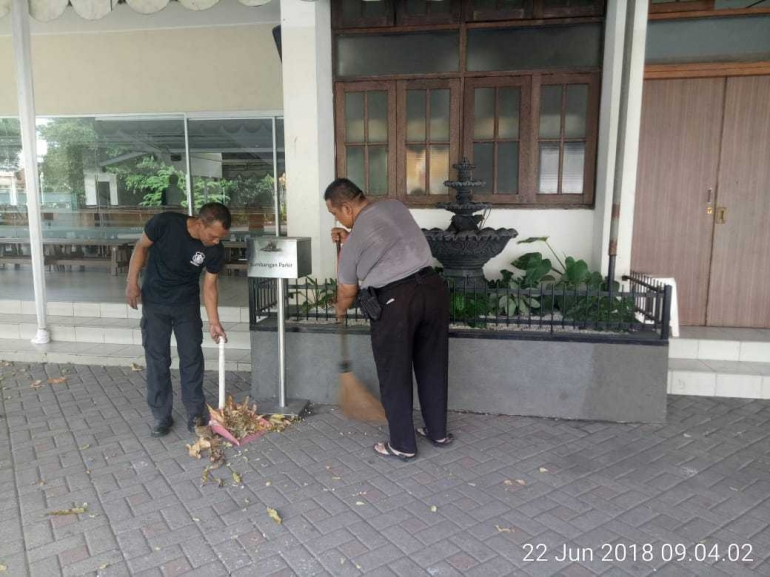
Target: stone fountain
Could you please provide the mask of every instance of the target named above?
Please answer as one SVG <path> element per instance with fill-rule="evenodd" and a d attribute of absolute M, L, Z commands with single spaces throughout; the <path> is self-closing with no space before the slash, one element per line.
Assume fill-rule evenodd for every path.
<path fill-rule="evenodd" d="M 455 213 L 447 230 L 437 229 L 423 230 L 431 248 L 432 254 L 444 266 L 444 276 L 461 286 L 482 288 L 488 285 L 483 273 L 483 266 L 492 258 L 500 254 L 508 242 L 519 234 L 516 230 L 509 228 L 478 228 L 484 215 L 475 213 L 492 208 L 490 203 L 473 202 L 473 189 L 484 185 L 484 181 L 472 180 L 472 170 L 476 167 L 463 158 L 460 163 L 452 166 L 457 170 L 458 177 L 457 181 L 445 181 L 445 186 L 456 190 L 455 202 L 439 203 L 435 206 Z"/>

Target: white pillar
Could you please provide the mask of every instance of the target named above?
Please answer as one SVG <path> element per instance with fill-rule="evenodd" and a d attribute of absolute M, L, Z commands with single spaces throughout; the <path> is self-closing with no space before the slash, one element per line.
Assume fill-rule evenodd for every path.
<path fill-rule="evenodd" d="M 638 158 L 645 57 L 645 50 L 648 16 L 648 0 L 627 0 L 622 56 L 623 74 L 626 85 L 619 100 L 616 156 L 614 157 L 615 169 L 608 182 L 620 187 L 620 207 L 616 267 L 616 280 L 630 271 Z M 602 271 L 607 271 L 609 236 L 613 202 L 612 189 L 608 187 L 601 208 L 597 201 L 597 210 L 603 210 L 603 223 L 601 235 L 601 255 Z M 617 2 L 619 6 L 625 2 Z"/>
<path fill-rule="evenodd" d="M 610 228 L 620 103 L 627 0 L 615 0 L 607 3 L 605 27 L 601 101 L 600 107 L 597 160 L 597 172 L 595 198 L 595 220 L 592 259 L 595 268 L 605 274 L 608 264 L 607 252 Z"/>
<path fill-rule="evenodd" d="M 18 191 L 16 183 L 16 176 L 15 171 L 12 170 L 10 180 L 10 205 L 14 206 L 18 206 L 19 202 L 18 197 Z"/>
<path fill-rule="evenodd" d="M 37 333 L 32 342 L 38 344 L 50 342 L 50 335 L 47 328 L 46 307 L 46 294 L 40 208 L 40 191 L 37 161 L 35 111 L 31 53 L 31 41 L 29 25 L 29 0 L 12 0 L 12 36 L 16 76 L 25 176 L 34 292 L 38 327 Z"/>
<path fill-rule="evenodd" d="M 330 0 L 307 2 L 300 0 L 280 0 L 284 114 L 284 121 L 288 230 L 289 236 L 307 236 L 312 238 L 313 276 L 317 278 L 330 278 L 335 276 L 335 251 L 328 232 L 334 225 L 333 217 L 328 213 L 322 197 L 325 188 L 334 178 L 334 121 Z"/>

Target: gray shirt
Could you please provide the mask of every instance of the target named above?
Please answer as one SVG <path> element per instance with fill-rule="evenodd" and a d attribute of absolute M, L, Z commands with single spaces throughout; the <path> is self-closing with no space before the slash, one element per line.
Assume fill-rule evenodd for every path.
<path fill-rule="evenodd" d="M 425 236 L 407 208 L 401 202 L 394 200 L 383 200 L 366 206 L 357 217 L 352 231 L 344 245 L 340 256 L 338 281 L 343 284 L 352 285 L 360 283 L 363 288 L 370 287 L 378 288 L 406 277 L 433 264 L 433 258 Z"/>

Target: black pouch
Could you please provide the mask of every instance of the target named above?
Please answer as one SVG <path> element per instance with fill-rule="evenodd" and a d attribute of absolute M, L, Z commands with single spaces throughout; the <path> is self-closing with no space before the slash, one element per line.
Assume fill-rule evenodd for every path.
<path fill-rule="evenodd" d="M 357 297 L 357 305 L 361 310 L 366 318 L 373 321 L 379 320 L 382 313 L 382 307 L 379 301 L 376 293 L 374 289 L 370 287 L 359 290 Z"/>

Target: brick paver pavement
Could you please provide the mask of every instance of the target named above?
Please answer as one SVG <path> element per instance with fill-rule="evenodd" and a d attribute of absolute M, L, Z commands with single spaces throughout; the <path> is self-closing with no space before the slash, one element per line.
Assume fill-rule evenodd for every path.
<path fill-rule="evenodd" d="M 228 481 L 225 487 L 200 483 L 205 462 L 189 458 L 184 444 L 191 441 L 180 414 L 176 431 L 160 441 L 148 436 L 149 415 L 144 399 L 144 373 L 121 368 L 18 364 L 0 367 L 2 406 L 0 425 L 0 561 L 7 575 L 233 575 L 524 576 L 567 575 L 770 575 L 770 402 L 671 396 L 667 425 L 630 425 L 452 413 L 450 426 L 457 439 L 452 447 L 438 449 L 421 442 L 419 460 L 407 463 L 375 457 L 370 447 L 385 436 L 382 429 L 346 421 L 333 407 L 316 407 L 304 421 L 238 449 L 227 449 L 230 464 L 244 479 L 237 487 L 228 468 L 214 473 Z M 242 393 L 248 389 L 247 375 L 229 374 L 228 388 Z M 48 516 L 49 512 L 87 503 L 87 511 L 77 516 Z M 267 516 L 266 507 L 276 508 L 284 520 L 279 526 Z M 213 400 L 215 382 L 210 374 L 206 386 Z M 48 384 L 48 378 L 66 376 L 65 383 Z M 560 561 L 566 543 L 572 556 Z"/>

